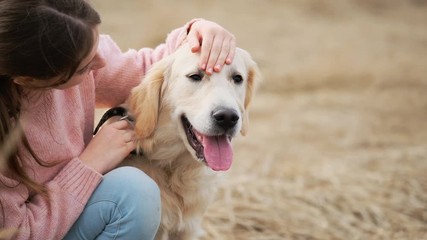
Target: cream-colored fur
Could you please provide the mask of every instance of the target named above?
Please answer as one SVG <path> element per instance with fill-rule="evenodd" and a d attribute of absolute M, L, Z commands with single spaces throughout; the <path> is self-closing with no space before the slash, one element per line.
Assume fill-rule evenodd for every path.
<path fill-rule="evenodd" d="M 190 52 L 188 44 L 184 43 L 175 53 L 154 64 L 140 85 L 134 88 L 128 101 L 129 110 L 136 118 L 135 129 L 138 139 L 138 151 L 143 151 L 143 157 L 135 156 L 126 160 L 124 164 L 136 166 L 141 169 L 156 181 L 161 191 L 162 209 L 162 215 L 160 227 L 156 239 L 197 239 L 203 232 L 201 225 L 203 214 L 214 196 L 217 173 L 210 168 L 196 156 L 196 151 L 190 146 L 180 116 L 185 115 L 196 130 L 205 134 L 211 134 L 213 130 L 212 115 L 213 108 L 224 107 L 235 110 L 239 118 L 235 128 L 229 131 L 230 137 L 234 137 L 239 131 L 244 135 L 248 127 L 248 109 L 259 75 L 258 68 L 247 52 L 241 49 L 237 49 L 233 64 L 224 66 L 221 72 L 208 76 L 198 69 L 199 55 Z M 236 74 L 241 76 L 243 80 L 240 84 L 232 79 Z M 201 77 L 200 81 L 191 78 L 191 73 Z"/>

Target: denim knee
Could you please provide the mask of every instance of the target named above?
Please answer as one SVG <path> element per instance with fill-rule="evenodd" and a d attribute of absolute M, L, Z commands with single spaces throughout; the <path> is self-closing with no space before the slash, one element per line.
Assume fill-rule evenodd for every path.
<path fill-rule="evenodd" d="M 140 235 L 139 239 L 152 239 L 157 231 L 160 223 L 161 213 L 161 208 L 160 191 L 158 185 L 147 175 L 142 171 L 134 167 L 120 167 L 105 175 L 103 182 L 113 185 L 112 188 L 119 193 L 117 206 L 124 216 L 122 220 L 122 225 L 129 231 L 134 231 L 134 235 Z"/>
<path fill-rule="evenodd" d="M 156 196 L 160 197 L 160 192 L 159 188 L 155 182 L 145 173 L 141 170 L 135 167 L 125 166 L 113 170 L 106 174 L 103 179 L 102 183 L 107 184 L 113 188 L 120 191 L 120 192 L 131 193 L 129 197 L 135 196 L 136 197 L 152 196 Z"/>
<path fill-rule="evenodd" d="M 89 200 L 83 212 L 68 233 L 64 239 L 95 239 L 99 240 L 108 239 L 154 239 L 160 223 L 161 213 L 160 191 L 156 183 L 147 175 L 142 171 L 133 167 L 122 167 L 113 170 L 105 175 L 102 181 Z"/>

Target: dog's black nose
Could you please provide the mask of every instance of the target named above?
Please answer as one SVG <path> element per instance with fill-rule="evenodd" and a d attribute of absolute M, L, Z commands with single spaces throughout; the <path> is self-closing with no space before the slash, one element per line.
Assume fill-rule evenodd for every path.
<path fill-rule="evenodd" d="M 212 116 L 216 124 L 223 129 L 226 130 L 233 128 L 237 123 L 239 119 L 239 117 L 238 115 L 234 110 L 230 109 L 221 109 L 214 111 L 212 114 Z"/>

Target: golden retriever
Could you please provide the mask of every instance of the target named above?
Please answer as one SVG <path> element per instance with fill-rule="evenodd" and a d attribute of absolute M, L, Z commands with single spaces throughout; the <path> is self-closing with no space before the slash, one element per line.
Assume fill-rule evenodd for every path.
<path fill-rule="evenodd" d="M 259 80 L 259 69 L 248 53 L 241 49 L 237 49 L 232 65 L 226 65 L 221 71 L 210 76 L 198 68 L 199 55 L 191 52 L 187 44 L 183 44 L 176 52 L 153 65 L 139 86 L 134 88 L 127 103 L 130 111 L 135 118 L 135 130 L 137 137 L 137 151 L 142 152 L 144 156 L 133 156 L 124 161 L 126 165 L 132 165 L 141 169 L 156 181 L 161 191 L 162 211 L 161 223 L 155 239 L 195 239 L 203 234 L 201 223 L 203 215 L 208 205 L 214 199 L 216 171 L 226 171 L 231 167 L 233 155 L 231 140 L 240 132 L 244 136 L 248 128 L 248 108 L 256 85 Z"/>

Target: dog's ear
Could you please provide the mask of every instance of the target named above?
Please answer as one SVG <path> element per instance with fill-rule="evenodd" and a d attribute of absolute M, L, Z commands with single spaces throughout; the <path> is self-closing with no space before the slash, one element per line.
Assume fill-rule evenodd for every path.
<path fill-rule="evenodd" d="M 131 95 L 128 101 L 131 111 L 134 115 L 135 119 L 135 133 L 138 138 L 147 138 L 151 136 L 157 125 L 160 110 L 162 86 L 171 62 L 171 57 L 166 57 L 152 66 L 140 84 L 131 91 Z"/>
<path fill-rule="evenodd" d="M 241 134 L 244 136 L 246 135 L 248 130 L 249 124 L 249 109 L 248 109 L 251 102 L 253 96 L 258 85 L 261 80 L 261 76 L 260 71 L 256 63 L 249 57 L 248 62 L 249 60 L 248 76 L 246 88 L 243 117 L 242 122 Z"/>

